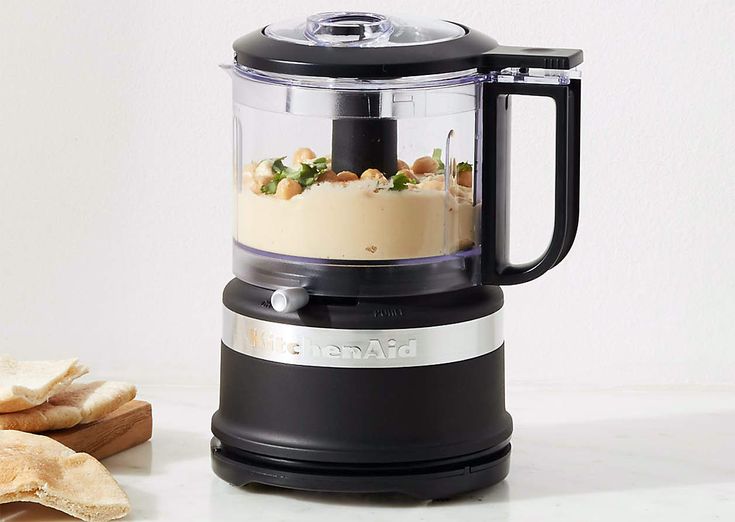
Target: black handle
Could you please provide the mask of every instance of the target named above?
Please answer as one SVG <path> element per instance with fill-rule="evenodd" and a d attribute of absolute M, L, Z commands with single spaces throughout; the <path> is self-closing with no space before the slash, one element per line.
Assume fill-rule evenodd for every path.
<path fill-rule="evenodd" d="M 498 46 L 481 56 L 482 69 L 486 71 L 499 71 L 506 68 L 533 68 L 567 70 L 571 69 L 581 64 L 583 60 L 583 51 L 579 49 L 559 48 L 533 48 L 514 46 Z"/>
<path fill-rule="evenodd" d="M 576 235 L 579 213 L 579 153 L 580 131 L 580 79 L 571 79 L 568 85 L 549 84 L 489 82 L 483 85 L 483 109 L 482 120 L 484 139 L 483 145 L 482 222 L 482 284 L 506 285 L 522 283 L 535 279 L 560 262 L 569 251 Z M 556 106 L 555 212 L 552 236 L 549 246 L 540 257 L 530 263 L 511 264 L 509 260 L 509 224 L 508 220 L 509 182 L 509 106 L 508 99 L 510 95 L 542 96 L 552 98 Z"/>

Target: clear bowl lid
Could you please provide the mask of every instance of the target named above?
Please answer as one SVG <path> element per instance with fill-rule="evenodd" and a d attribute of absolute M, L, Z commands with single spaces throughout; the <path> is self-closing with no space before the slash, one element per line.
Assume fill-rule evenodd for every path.
<path fill-rule="evenodd" d="M 543 49 L 501 46 L 491 37 L 458 23 L 416 16 L 390 16 L 365 12 L 329 12 L 313 15 L 303 19 L 275 23 L 242 36 L 233 43 L 236 64 L 247 69 L 268 73 L 297 76 L 381 80 L 449 73 L 478 69 L 482 72 L 498 71 L 508 67 L 521 67 L 553 69 L 569 69 L 582 62 L 582 53 L 577 49 Z"/>
<path fill-rule="evenodd" d="M 337 47 L 384 47 L 411 46 L 443 42 L 464 36 L 467 32 L 462 26 L 446 21 L 414 16 L 391 16 L 365 12 L 326 12 L 312 15 L 304 19 L 289 20 L 272 24 L 265 28 L 265 35 L 274 39 L 303 45 Z"/>
<path fill-rule="evenodd" d="M 246 34 L 234 42 L 235 60 L 238 65 L 267 73 L 334 78 L 385 79 L 456 72 L 477 68 L 484 54 L 496 48 L 498 42 L 484 34 L 457 23 L 411 15 L 394 16 L 363 12 L 326 12 L 312 15 L 301 19 L 273 23 L 259 30 Z"/>

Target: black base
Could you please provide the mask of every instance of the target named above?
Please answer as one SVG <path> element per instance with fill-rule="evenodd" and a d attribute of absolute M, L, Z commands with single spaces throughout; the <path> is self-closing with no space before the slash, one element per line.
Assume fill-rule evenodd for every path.
<path fill-rule="evenodd" d="M 497 483 L 508 474 L 512 420 L 505 407 L 504 372 L 504 345 L 470 359 L 437 364 L 383 368 L 311 366 L 271 361 L 240 352 L 221 343 L 220 405 L 212 420 L 214 472 L 235 486 L 257 483 L 296 489 L 332 492 L 398 492 L 425 499 L 447 498 Z M 482 287 L 436 295 L 385 299 L 312 297 L 308 305 L 296 312 L 279 314 L 267 305 L 271 292 L 235 280 L 228 285 L 222 298 L 226 308 L 238 314 L 267 322 L 332 329 L 369 329 L 377 332 L 453 324 L 488 316 L 502 309 L 502 291 L 496 287 Z M 443 348 L 450 353 L 455 347 L 450 339 Z M 494 339 L 477 339 L 478 343 L 493 343 Z"/>
<path fill-rule="evenodd" d="M 213 438 L 211 445 L 213 470 L 221 478 L 231 484 L 239 486 L 255 483 L 300 490 L 341 493 L 400 493 L 421 499 L 444 499 L 493 485 L 503 480 L 509 472 L 510 444 L 506 443 L 500 448 L 495 448 L 462 457 L 424 463 L 404 463 L 392 465 L 339 465 L 271 458 L 256 454 L 232 449 L 222 445 L 218 438 Z"/>

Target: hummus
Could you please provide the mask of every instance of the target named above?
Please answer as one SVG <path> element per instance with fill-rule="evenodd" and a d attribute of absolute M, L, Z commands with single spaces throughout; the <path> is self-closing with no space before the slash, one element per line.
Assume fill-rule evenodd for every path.
<path fill-rule="evenodd" d="M 246 246 L 279 254 L 315 258 L 349 260 L 385 260 L 427 257 L 449 254 L 473 246 L 475 239 L 475 208 L 472 203 L 471 189 L 455 185 L 448 193 L 443 190 L 443 176 L 435 177 L 400 191 L 378 189 L 378 182 L 366 179 L 344 183 L 317 183 L 289 199 L 280 199 L 271 195 L 257 193 L 250 189 L 253 182 L 252 173 L 244 172 L 241 190 L 237 191 L 236 241 Z"/>

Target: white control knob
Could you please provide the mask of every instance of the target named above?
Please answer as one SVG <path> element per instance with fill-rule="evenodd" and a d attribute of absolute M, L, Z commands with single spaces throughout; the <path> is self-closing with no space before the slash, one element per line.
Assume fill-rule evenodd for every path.
<path fill-rule="evenodd" d="M 289 288 L 281 288 L 273 292 L 271 299 L 271 304 L 274 310 L 280 313 L 288 313 L 298 310 L 306 305 L 309 300 L 309 294 L 304 288 L 298 287 L 293 287 Z"/>

